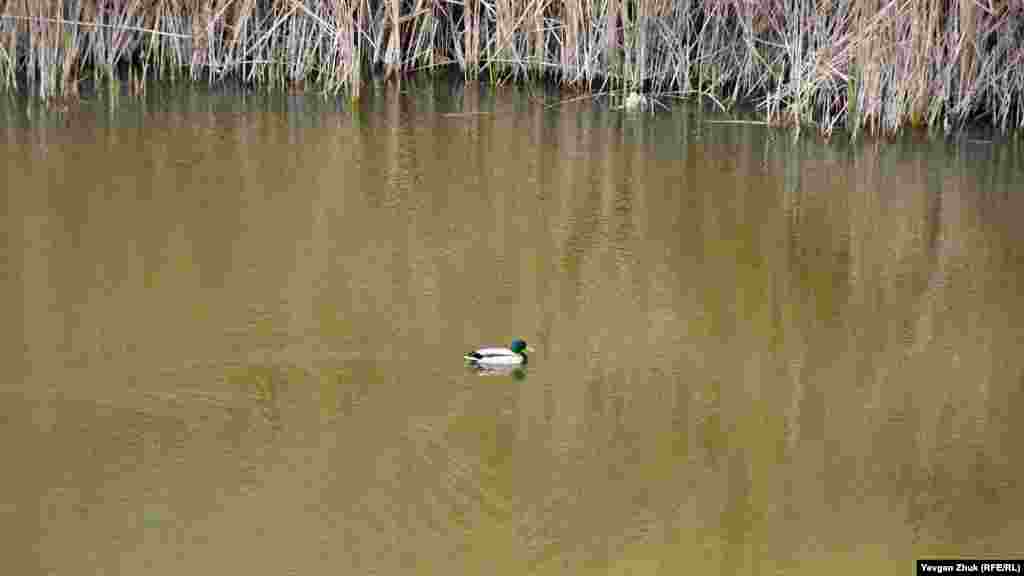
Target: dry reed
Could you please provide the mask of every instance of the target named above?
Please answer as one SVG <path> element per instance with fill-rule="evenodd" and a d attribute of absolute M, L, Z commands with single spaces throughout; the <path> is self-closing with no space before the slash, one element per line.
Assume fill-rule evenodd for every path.
<path fill-rule="evenodd" d="M 0 85 L 11 90 L 23 84 L 43 98 L 74 96 L 85 74 L 97 79 L 161 77 L 175 79 L 185 70 L 191 78 L 214 81 L 229 77 L 257 85 L 313 87 L 327 93 L 347 92 L 355 98 L 367 71 L 377 69 L 389 76 L 455 64 L 470 78 L 483 76 L 493 83 L 530 76 L 556 79 L 563 84 L 629 93 L 702 94 L 724 103 L 754 102 L 769 123 L 816 127 L 827 135 L 842 127 L 853 132 L 893 132 L 907 126 L 949 128 L 971 121 L 986 120 L 1002 131 L 1024 127 L 1024 3 L 1019 0 L 215 0 L 0 0 Z"/>

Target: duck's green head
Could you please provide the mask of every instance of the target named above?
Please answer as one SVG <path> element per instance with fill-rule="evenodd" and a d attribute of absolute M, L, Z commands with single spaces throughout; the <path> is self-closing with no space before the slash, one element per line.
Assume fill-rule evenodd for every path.
<path fill-rule="evenodd" d="M 510 349 L 515 353 L 519 354 L 529 349 L 525 341 L 521 339 L 517 339 L 512 341 Z"/>

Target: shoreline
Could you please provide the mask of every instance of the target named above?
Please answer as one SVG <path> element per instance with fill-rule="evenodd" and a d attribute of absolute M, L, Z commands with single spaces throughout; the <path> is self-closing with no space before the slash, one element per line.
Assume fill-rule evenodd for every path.
<path fill-rule="evenodd" d="M 0 3 L 0 88 L 48 99 L 75 99 L 83 82 L 128 81 L 133 90 L 152 79 L 213 83 L 231 79 L 250 86 L 325 93 L 356 99 L 372 75 L 396 76 L 456 68 L 467 79 L 493 84 L 535 82 L 551 83 L 580 92 L 603 92 L 622 96 L 624 103 L 635 94 L 656 98 L 706 98 L 728 111 L 753 107 L 767 125 L 814 129 L 823 134 L 895 134 L 910 128 L 947 133 L 970 125 L 987 126 L 1003 134 L 1024 128 L 1024 5 L 994 1 L 990 6 L 942 0 L 872 2 L 864 0 L 672 1 L 573 0 L 525 2 L 510 0 L 381 0 L 367 3 L 269 0 L 202 0 L 198 5 L 177 0 L 129 1 L 112 8 L 91 0 L 52 0 L 38 10 L 8 0 Z"/>

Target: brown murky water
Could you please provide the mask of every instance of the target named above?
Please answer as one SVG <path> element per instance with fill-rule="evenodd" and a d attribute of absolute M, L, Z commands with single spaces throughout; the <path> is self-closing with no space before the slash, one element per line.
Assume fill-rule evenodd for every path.
<path fill-rule="evenodd" d="M 921 556 L 1024 556 L 1024 463 L 1019 444 L 1024 432 L 1024 300 L 1020 297 L 1024 272 L 1024 155 L 1018 142 L 904 140 L 878 145 L 825 144 L 756 126 L 719 124 L 692 107 L 636 116 L 584 101 L 545 109 L 542 95 L 442 85 L 370 92 L 356 109 L 311 97 L 152 91 L 142 102 L 99 100 L 59 113 L 8 100 L 0 108 L 4 212 L 0 395 L 0 525 L 5 571 L 16 574 L 733 574 L 908 573 Z M 525 371 L 484 377 L 466 369 L 460 355 L 476 345 L 504 343 L 521 336 L 537 349 Z"/>

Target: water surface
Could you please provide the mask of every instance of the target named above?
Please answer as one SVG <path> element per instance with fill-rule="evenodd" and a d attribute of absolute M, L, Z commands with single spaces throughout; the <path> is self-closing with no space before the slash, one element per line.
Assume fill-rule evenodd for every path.
<path fill-rule="evenodd" d="M 653 115 L 624 113 L 585 99 L 557 105 L 549 93 L 439 83 L 370 89 L 356 106 L 310 96 L 154 88 L 141 100 L 99 98 L 75 108 L 49 111 L 9 97 L 0 108 L 4 198 L 0 402 L 4 478 L 0 506 L 6 567 L 19 574 L 348 573 L 601 574 L 908 573 L 915 557 L 1024 555 L 1024 464 L 1018 441 L 1024 434 L 1024 342 L 1022 152 L 1019 141 L 905 139 L 861 144 L 826 143 L 755 125 L 720 124 L 699 108 L 674 105 Z M 462 366 L 461 353 L 478 345 L 504 343 L 521 336 L 537 349 L 525 371 L 484 377 Z"/>

